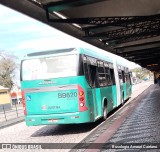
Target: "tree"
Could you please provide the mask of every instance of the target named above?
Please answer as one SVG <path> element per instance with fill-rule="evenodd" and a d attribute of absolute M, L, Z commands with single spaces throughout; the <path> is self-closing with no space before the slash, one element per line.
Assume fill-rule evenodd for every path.
<path fill-rule="evenodd" d="M 140 79 L 144 79 L 146 77 L 150 75 L 150 71 L 144 68 L 136 68 L 131 71 L 136 73 L 136 77 Z"/>
<path fill-rule="evenodd" d="M 14 79 L 15 73 L 14 73 L 17 67 L 16 65 L 15 58 L 15 57 L 8 54 L 4 54 L 3 52 L 0 52 L 0 85 L 2 85 L 4 87 L 9 88 L 9 90 L 11 90 L 14 84 Z"/>

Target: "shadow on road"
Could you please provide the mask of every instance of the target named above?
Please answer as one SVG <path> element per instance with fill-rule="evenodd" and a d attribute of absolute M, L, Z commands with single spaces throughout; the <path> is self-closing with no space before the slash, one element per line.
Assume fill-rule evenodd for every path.
<path fill-rule="evenodd" d="M 100 124 L 101 122 L 102 124 L 102 120 L 101 119 L 99 120 L 94 123 L 77 124 L 59 125 L 51 125 L 45 126 L 40 129 L 31 135 L 31 137 L 47 136 L 63 135 L 72 134 L 77 134 L 84 133 L 90 131 Z"/>

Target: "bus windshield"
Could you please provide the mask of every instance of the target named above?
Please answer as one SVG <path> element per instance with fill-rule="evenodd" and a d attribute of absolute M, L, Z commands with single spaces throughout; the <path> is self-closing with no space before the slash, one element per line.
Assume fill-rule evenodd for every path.
<path fill-rule="evenodd" d="M 63 56 L 56 56 L 41 58 L 32 59 L 24 60 L 22 63 L 22 80 L 34 80 L 41 79 L 56 78 L 61 77 L 76 76 L 78 72 L 78 64 L 77 55 L 65 55 Z"/>

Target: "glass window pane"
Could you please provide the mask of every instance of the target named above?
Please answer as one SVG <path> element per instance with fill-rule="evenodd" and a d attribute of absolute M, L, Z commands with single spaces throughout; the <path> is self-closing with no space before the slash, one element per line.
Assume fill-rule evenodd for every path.
<path fill-rule="evenodd" d="M 77 74 L 77 66 L 78 62 L 77 55 L 68 55 L 64 56 L 59 56 L 42 58 L 25 60 L 22 64 L 22 79 L 25 80 L 30 80 L 43 79 L 54 78 L 72 76 L 76 76 Z"/>

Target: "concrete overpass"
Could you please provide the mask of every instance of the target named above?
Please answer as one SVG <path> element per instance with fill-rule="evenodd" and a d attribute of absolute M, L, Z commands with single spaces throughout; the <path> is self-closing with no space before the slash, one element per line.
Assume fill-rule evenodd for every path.
<path fill-rule="evenodd" d="M 6 6 L 16 10 L 49 25 L 66 33 L 91 44 L 105 50 L 121 56 L 131 61 L 135 62 L 148 69 L 154 72 L 160 72 L 160 59 L 159 61 L 160 53 L 160 1 L 154 0 L 112 0 L 45 0 L 1 0 L 0 3 Z"/>

